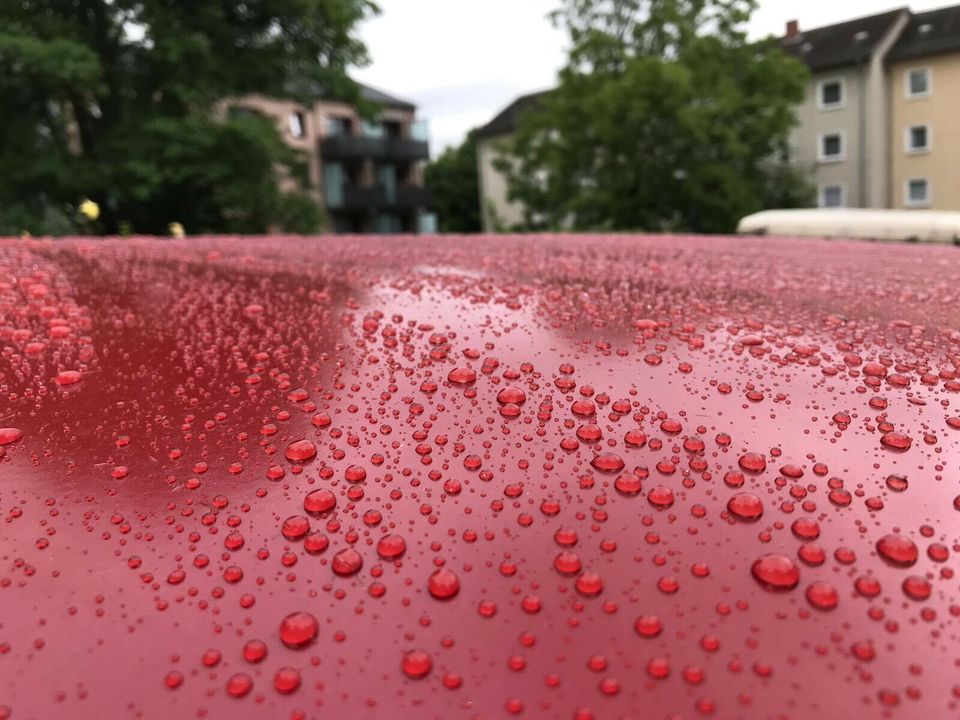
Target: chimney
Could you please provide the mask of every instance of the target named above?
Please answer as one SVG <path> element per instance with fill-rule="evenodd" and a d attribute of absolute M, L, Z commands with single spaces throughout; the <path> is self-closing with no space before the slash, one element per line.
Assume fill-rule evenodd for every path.
<path fill-rule="evenodd" d="M 792 39 L 798 37 L 800 33 L 799 24 L 798 20 L 791 20 L 786 23 L 786 39 Z"/>

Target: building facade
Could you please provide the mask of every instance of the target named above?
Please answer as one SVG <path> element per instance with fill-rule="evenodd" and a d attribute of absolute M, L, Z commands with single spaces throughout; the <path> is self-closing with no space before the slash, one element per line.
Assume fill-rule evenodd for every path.
<path fill-rule="evenodd" d="M 796 108 L 797 123 L 789 139 L 790 161 L 806 173 L 816 186 L 818 207 L 932 209 L 960 211 L 960 75 L 960 5 L 918 14 L 904 8 L 806 31 L 795 20 L 788 23 L 780 42 L 785 51 L 805 63 L 811 72 L 805 99 Z M 518 98 L 478 131 L 478 165 L 484 230 L 508 229 L 523 222 L 524 207 L 509 200 L 506 176 L 495 167 L 495 159 L 507 151 L 521 114 L 535 109 L 544 92 Z"/>
<path fill-rule="evenodd" d="M 376 121 L 364 120 L 354 106 L 334 99 L 317 98 L 310 105 L 258 95 L 250 95 L 224 103 L 229 112 L 255 112 L 274 120 L 285 142 L 291 147 L 302 152 L 307 162 L 307 186 L 302 188 L 325 208 L 331 231 L 338 233 L 414 233 L 435 231 L 435 221 L 431 212 L 432 198 L 423 181 L 423 167 L 429 156 L 425 123 L 417 120 L 415 105 L 360 84 L 361 96 L 381 109 Z M 292 177 L 284 181 L 289 188 L 298 183 Z"/>
<path fill-rule="evenodd" d="M 926 208 L 938 210 L 960 210 L 960 5 L 914 15 L 889 58 L 887 80 L 891 106 L 891 148 L 892 164 L 890 182 L 891 206 L 897 208 Z"/>
<path fill-rule="evenodd" d="M 808 65 L 811 74 L 805 99 L 796 109 L 797 124 L 790 138 L 790 160 L 808 173 L 816 185 L 818 204 L 823 207 L 885 208 L 889 203 L 887 182 L 889 158 L 887 139 L 889 133 L 888 106 L 888 85 L 885 78 L 885 60 L 909 21 L 908 10 L 898 10 L 803 32 L 796 21 L 788 22 L 786 35 L 781 39 L 782 48 Z"/>
<path fill-rule="evenodd" d="M 505 232 L 522 226 L 525 218 L 525 209 L 522 204 L 508 198 L 508 180 L 505 173 L 496 166 L 501 158 L 509 162 L 509 148 L 521 115 L 536 108 L 549 91 L 543 91 L 522 96 L 516 99 L 476 132 L 477 156 L 480 196 L 480 208 L 484 232 Z"/>

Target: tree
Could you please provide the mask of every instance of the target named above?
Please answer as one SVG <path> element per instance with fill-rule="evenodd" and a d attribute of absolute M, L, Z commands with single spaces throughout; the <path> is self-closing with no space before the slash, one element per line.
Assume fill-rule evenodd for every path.
<path fill-rule="evenodd" d="M 740 217 L 761 208 L 771 179 L 790 176 L 790 182 L 802 184 L 802 178 L 772 161 L 794 122 L 793 106 L 803 98 L 807 71 L 801 63 L 782 52 L 774 39 L 749 43 L 743 29 L 755 6 L 754 0 L 565 0 L 552 18 L 570 34 L 571 50 L 556 90 L 547 96 L 541 110 L 523 115 L 508 158 L 501 163 L 509 177 L 512 198 L 521 201 L 527 209 L 527 225 L 532 228 L 686 230 L 705 232 L 731 232 Z"/>
<path fill-rule="evenodd" d="M 368 0 L 19 0 L 0 4 L 0 214 L 0 231 L 44 231 L 62 224 L 85 196 L 97 201 L 102 211 L 100 226 L 109 233 L 128 223 L 138 232 L 164 232 L 171 221 L 179 221 L 192 231 L 261 232 L 274 225 L 307 231 L 317 224 L 318 211 L 305 195 L 280 192 L 278 178 L 298 171 L 299 158 L 284 145 L 271 122 L 255 117 L 217 117 L 217 102 L 253 92 L 309 99 L 295 88 L 322 87 L 332 95 L 355 101 L 358 89 L 345 77 L 346 66 L 366 62 L 366 48 L 352 35 L 357 22 L 377 8 Z"/>
<path fill-rule="evenodd" d="M 439 221 L 440 232 L 461 233 L 479 232 L 482 228 L 475 130 L 471 130 L 459 146 L 446 148 L 437 159 L 433 161 L 426 167 L 425 176 L 426 185 L 432 190 Z"/>

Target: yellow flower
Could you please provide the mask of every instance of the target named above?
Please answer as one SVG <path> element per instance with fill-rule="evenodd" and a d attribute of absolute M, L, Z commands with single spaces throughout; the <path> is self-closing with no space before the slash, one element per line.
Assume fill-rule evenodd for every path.
<path fill-rule="evenodd" d="M 98 219 L 100 214 L 100 209 L 97 203 L 89 199 L 86 199 L 80 204 L 79 209 L 80 213 L 90 221 L 94 221 Z"/>
<path fill-rule="evenodd" d="M 178 222 L 173 222 L 169 224 L 169 229 L 170 235 L 177 238 L 181 238 L 185 236 L 185 232 L 184 228 L 182 224 Z"/>

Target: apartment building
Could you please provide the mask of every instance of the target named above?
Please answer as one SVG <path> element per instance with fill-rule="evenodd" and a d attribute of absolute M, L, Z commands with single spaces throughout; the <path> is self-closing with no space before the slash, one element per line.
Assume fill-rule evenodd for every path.
<path fill-rule="evenodd" d="M 246 96 L 223 103 L 229 112 L 255 112 L 274 119 L 286 144 L 304 153 L 307 162 L 307 191 L 325 208 L 333 233 L 403 233 L 434 232 L 436 223 L 431 211 L 432 197 L 423 182 L 423 167 L 429 157 L 426 124 L 417 120 L 415 105 L 360 83 L 361 96 L 381 110 L 374 121 L 363 119 L 354 105 L 318 94 L 310 104 L 257 95 Z M 289 177 L 284 183 L 292 186 L 296 181 Z"/>
<path fill-rule="evenodd" d="M 890 97 L 891 143 L 890 206 L 897 208 L 926 208 L 940 210 L 960 210 L 960 5 L 927 12 L 914 14 L 888 59 L 888 93 Z"/>
<path fill-rule="evenodd" d="M 888 182 L 889 168 L 888 136 L 890 131 L 887 108 L 889 104 L 886 59 L 910 20 L 909 10 L 901 9 L 811 30 L 802 30 L 797 21 L 790 21 L 781 42 L 783 49 L 806 64 L 811 74 L 805 99 L 796 109 L 797 122 L 790 139 L 790 161 L 809 172 L 817 188 L 818 205 L 825 207 L 886 208 L 889 202 Z"/>
<path fill-rule="evenodd" d="M 811 73 L 805 98 L 796 108 L 797 124 L 790 136 L 790 161 L 806 172 L 816 185 L 819 207 L 931 209 L 960 211 L 960 5 L 919 13 L 903 8 L 809 30 L 792 20 L 780 42 L 784 50 L 806 64 Z M 495 159 L 507 152 L 521 114 L 535 110 L 544 92 L 519 97 L 478 131 L 478 162 L 484 230 L 508 229 L 523 222 L 524 207 L 508 200 L 507 178 L 495 166 Z"/>
<path fill-rule="evenodd" d="M 508 181 L 506 175 L 496 167 L 498 158 L 508 158 L 510 142 L 517 129 L 521 115 L 537 108 L 549 91 L 542 91 L 521 96 L 508 105 L 489 122 L 476 131 L 477 156 L 481 215 L 484 232 L 503 232 L 521 226 L 524 220 L 524 205 L 508 199 Z"/>

